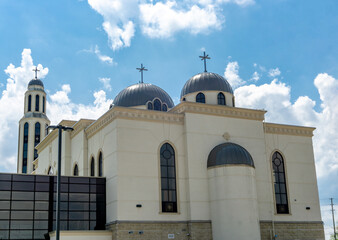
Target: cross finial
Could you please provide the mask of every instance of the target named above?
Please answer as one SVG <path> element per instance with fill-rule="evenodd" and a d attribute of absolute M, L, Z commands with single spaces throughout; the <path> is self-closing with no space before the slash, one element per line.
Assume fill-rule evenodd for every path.
<path fill-rule="evenodd" d="M 140 68 L 135 68 L 140 71 L 138 72 L 141 72 L 141 79 L 140 83 L 143 83 L 143 71 L 148 71 L 148 69 L 146 69 L 143 65 L 142 63 Z"/>
<path fill-rule="evenodd" d="M 41 70 L 38 70 L 37 66 L 36 65 L 35 69 L 31 70 L 35 72 L 35 79 L 37 79 L 37 72 Z"/>
<path fill-rule="evenodd" d="M 204 72 L 207 72 L 206 65 L 206 60 L 211 58 L 209 56 L 208 54 L 207 56 L 204 50 L 203 54 L 204 52 L 203 56 L 198 56 L 202 59 L 200 60 L 204 60 Z"/>

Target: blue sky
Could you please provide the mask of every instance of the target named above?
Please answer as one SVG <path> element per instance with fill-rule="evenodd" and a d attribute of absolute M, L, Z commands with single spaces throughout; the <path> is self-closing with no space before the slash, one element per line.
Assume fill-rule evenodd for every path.
<path fill-rule="evenodd" d="M 177 104 L 183 84 L 193 75 L 203 70 L 203 64 L 198 57 L 204 49 L 211 57 L 207 65 L 208 70 L 225 76 L 235 89 L 237 106 L 268 109 L 267 121 L 289 124 L 316 126 L 314 146 L 320 195 L 323 207 L 323 217 L 329 230 L 327 206 L 329 197 L 335 197 L 338 204 L 338 140 L 337 133 L 338 109 L 334 101 L 338 102 L 338 0 L 317 1 L 313 0 L 186 0 L 182 1 L 118 0 L 83 1 L 69 0 L 48 1 L 2 0 L 0 6 L 0 90 L 0 128 L 0 156 L 3 161 L 0 165 L 0 171 L 14 171 L 17 147 L 17 124 L 23 113 L 23 94 L 28 81 L 34 76 L 29 67 L 41 64 L 41 73 L 48 95 L 48 114 L 54 124 L 64 118 L 96 118 L 105 111 L 115 96 L 124 88 L 139 81 L 141 75 L 134 69 L 142 63 L 150 70 L 144 74 L 144 80 L 157 85 L 166 90 Z M 6 108 L 11 100 L 18 103 L 10 111 Z"/>

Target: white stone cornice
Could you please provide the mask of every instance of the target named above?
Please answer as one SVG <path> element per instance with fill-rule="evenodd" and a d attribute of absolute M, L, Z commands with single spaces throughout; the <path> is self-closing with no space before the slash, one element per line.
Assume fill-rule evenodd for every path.
<path fill-rule="evenodd" d="M 302 136 L 311 137 L 313 136 L 313 131 L 316 129 L 312 127 L 307 127 L 288 125 L 279 124 L 269 123 L 264 123 L 264 129 L 265 133 L 275 134 L 288 135 Z"/>
<path fill-rule="evenodd" d="M 258 110 L 241 108 L 225 106 L 221 105 L 215 105 L 199 103 L 189 102 L 183 102 L 171 109 L 170 112 L 177 113 L 184 113 L 184 112 L 204 114 L 212 115 L 223 116 L 234 118 L 238 118 L 256 120 L 263 121 L 264 119 L 264 114 L 267 112 L 264 110 Z"/>
<path fill-rule="evenodd" d="M 72 138 L 74 137 L 80 132 L 86 128 L 96 120 L 86 119 L 81 119 L 73 125 L 73 129 L 74 129 L 71 133 L 70 137 Z"/>
<path fill-rule="evenodd" d="M 184 117 L 182 114 L 166 112 L 140 109 L 123 107 L 114 106 L 113 108 L 108 111 L 96 121 L 91 124 L 85 131 L 88 137 L 92 136 L 94 134 L 112 121 L 117 118 L 128 119 L 148 121 L 165 122 L 177 124 L 184 124 Z"/>

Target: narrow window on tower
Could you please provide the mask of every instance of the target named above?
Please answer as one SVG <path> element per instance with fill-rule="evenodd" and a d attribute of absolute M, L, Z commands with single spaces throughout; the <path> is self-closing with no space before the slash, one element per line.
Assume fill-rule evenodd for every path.
<path fill-rule="evenodd" d="M 95 164 L 94 157 L 91 158 L 90 169 L 90 176 L 94 176 L 95 174 Z"/>
<path fill-rule="evenodd" d="M 35 125 L 35 134 L 34 147 L 36 146 L 37 145 L 40 143 L 40 124 L 38 121 Z M 34 160 L 38 157 L 37 150 L 34 148 L 34 156 Z"/>
<path fill-rule="evenodd" d="M 28 112 L 31 111 L 31 105 L 32 99 L 30 98 L 32 98 L 30 94 L 28 97 Z"/>
<path fill-rule="evenodd" d="M 198 93 L 196 96 L 196 102 L 203 103 L 205 103 L 205 95 L 202 93 Z"/>
<path fill-rule="evenodd" d="M 76 163 L 74 167 L 73 174 L 74 176 L 78 176 L 79 174 L 78 166 Z"/>
<path fill-rule="evenodd" d="M 157 99 L 155 99 L 154 102 L 154 110 L 159 111 L 161 111 L 161 101 Z"/>
<path fill-rule="evenodd" d="M 161 192 L 162 212 L 177 212 L 177 201 L 176 180 L 175 157 L 175 153 L 173 148 L 168 142 L 162 145 L 160 152 L 160 157 L 161 179 Z"/>
<path fill-rule="evenodd" d="M 39 111 L 39 95 L 36 95 L 35 104 L 35 111 Z"/>
<path fill-rule="evenodd" d="M 226 102 L 224 94 L 220 92 L 217 96 L 218 101 L 218 105 L 226 105 Z"/>
<path fill-rule="evenodd" d="M 103 165 L 102 152 L 99 153 L 98 166 L 98 175 L 101 177 L 103 174 Z"/>
<path fill-rule="evenodd" d="M 273 155 L 272 157 L 272 161 L 274 180 L 275 199 L 276 203 L 276 210 L 278 214 L 287 214 L 289 213 L 288 200 L 286 184 L 285 170 L 283 157 L 280 153 L 276 151 Z"/>
<path fill-rule="evenodd" d="M 43 103 L 42 112 L 45 113 L 45 97 L 43 95 L 43 100 L 42 105 Z"/>
<path fill-rule="evenodd" d="M 23 144 L 23 152 L 22 169 L 22 173 L 27 173 L 27 163 L 28 147 L 28 138 L 29 128 L 29 124 L 27 123 L 25 123 L 24 126 Z"/>

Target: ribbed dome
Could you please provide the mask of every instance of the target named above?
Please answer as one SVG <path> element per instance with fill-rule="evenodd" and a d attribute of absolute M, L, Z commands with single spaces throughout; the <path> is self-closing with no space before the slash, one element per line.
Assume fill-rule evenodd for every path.
<path fill-rule="evenodd" d="M 252 158 L 249 152 L 245 149 L 239 145 L 234 143 L 223 143 L 213 148 L 208 157 L 207 165 L 208 169 L 210 167 L 222 165 L 233 164 L 241 164 L 248 165 L 254 167 L 254 163 Z"/>
<path fill-rule="evenodd" d="M 190 78 L 185 84 L 181 92 L 181 98 L 186 95 L 190 93 L 208 90 L 213 90 L 227 92 L 233 94 L 233 91 L 230 85 L 225 78 L 215 73 L 208 72 L 204 72 L 196 75 Z"/>
<path fill-rule="evenodd" d="M 39 79 L 33 79 L 29 82 L 28 86 L 38 85 L 44 87 L 43 82 Z"/>
<path fill-rule="evenodd" d="M 171 98 L 164 90 L 159 87 L 152 84 L 146 83 L 140 83 L 138 84 L 132 85 L 126 88 L 119 93 L 115 98 L 113 102 L 113 105 L 127 107 L 145 105 L 148 101 L 152 101 L 155 98 L 159 98 L 162 102 L 167 104 L 168 108 L 173 108 L 174 104 Z"/>

